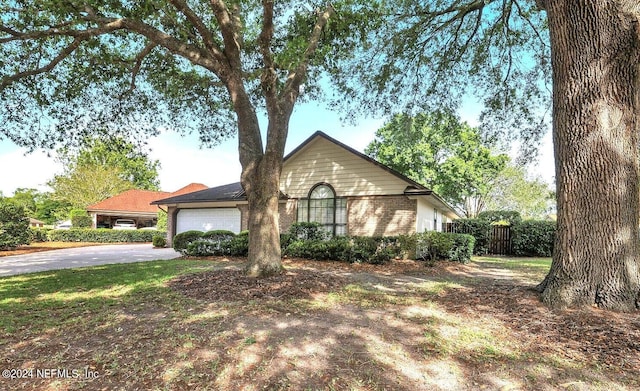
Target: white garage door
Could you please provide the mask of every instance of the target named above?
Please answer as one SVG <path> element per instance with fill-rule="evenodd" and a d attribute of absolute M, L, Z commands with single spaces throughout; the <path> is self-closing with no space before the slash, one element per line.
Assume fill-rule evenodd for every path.
<path fill-rule="evenodd" d="M 228 230 L 238 234 L 241 229 L 241 213 L 239 209 L 235 208 L 207 208 L 205 209 L 182 209 L 178 211 L 177 218 L 176 233 L 180 233 L 191 230 L 205 231 L 218 230 Z"/>

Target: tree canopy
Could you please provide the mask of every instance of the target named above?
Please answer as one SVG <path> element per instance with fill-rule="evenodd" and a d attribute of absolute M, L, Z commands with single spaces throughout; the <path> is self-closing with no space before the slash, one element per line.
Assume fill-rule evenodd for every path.
<path fill-rule="evenodd" d="M 106 139 L 94 138 L 84 140 L 79 148 L 62 148 L 58 150 L 58 160 L 68 167 L 79 167 L 100 166 L 118 170 L 120 179 L 131 183 L 134 188 L 146 190 L 159 190 L 158 170 L 161 163 L 157 160 L 152 160 L 143 149 L 120 137 Z"/>
<path fill-rule="evenodd" d="M 506 154 L 495 153 L 481 139 L 478 130 L 461 121 L 456 115 L 448 111 L 437 111 L 429 114 L 421 113 L 414 116 L 406 115 L 396 115 L 380 129 L 376 133 L 376 139 L 367 146 L 365 153 L 386 165 L 431 188 L 464 213 L 468 217 L 474 217 L 482 211 L 492 188 L 493 181 L 503 169 L 509 158 Z"/>

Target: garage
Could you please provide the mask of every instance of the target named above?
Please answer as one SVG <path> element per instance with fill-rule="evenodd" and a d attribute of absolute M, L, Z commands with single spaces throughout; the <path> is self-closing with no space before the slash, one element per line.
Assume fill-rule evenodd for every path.
<path fill-rule="evenodd" d="M 199 209 L 180 209 L 177 214 L 176 221 L 176 233 L 180 233 L 191 230 L 205 231 L 218 230 L 227 230 L 238 234 L 241 230 L 241 211 L 237 208 L 203 208 Z"/>

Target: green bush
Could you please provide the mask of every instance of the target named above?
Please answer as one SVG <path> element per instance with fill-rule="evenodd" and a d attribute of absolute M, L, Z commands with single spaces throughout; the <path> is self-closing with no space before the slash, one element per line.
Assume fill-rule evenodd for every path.
<path fill-rule="evenodd" d="M 480 219 L 458 219 L 453 222 L 452 231 L 453 233 L 468 234 L 475 238 L 474 253 L 476 255 L 483 255 L 487 254 L 489 250 L 492 227 L 490 222 L 488 220 Z"/>
<path fill-rule="evenodd" d="M 30 231 L 30 241 L 40 243 L 49 241 L 48 237 L 48 233 L 52 230 L 49 228 L 31 228 Z"/>
<path fill-rule="evenodd" d="M 233 256 L 247 256 L 248 252 L 249 242 L 249 231 L 244 230 L 231 239 L 228 244 L 228 255 Z"/>
<path fill-rule="evenodd" d="M 205 232 L 200 236 L 200 238 L 188 244 L 186 249 L 185 254 L 191 256 L 209 256 L 230 255 L 232 251 L 232 241 L 236 236 L 234 232 L 223 230 L 217 230 Z"/>
<path fill-rule="evenodd" d="M 191 231 L 186 231 L 178 234 L 174 236 L 173 241 L 173 249 L 184 254 L 186 251 L 189 244 L 193 242 L 202 238 L 203 233 L 202 231 L 190 230 Z"/>
<path fill-rule="evenodd" d="M 283 252 L 287 256 L 318 260 L 328 260 L 343 261 L 353 263 L 360 263 L 383 264 L 400 255 L 400 249 L 397 238 L 389 237 L 351 237 L 339 236 L 329 239 L 293 240 Z"/>
<path fill-rule="evenodd" d="M 345 254 L 345 260 L 351 263 L 360 263 L 383 264 L 395 258 L 400 256 L 400 248 L 396 237 L 366 237 L 358 236 L 350 238 L 350 245 Z"/>
<path fill-rule="evenodd" d="M 330 238 L 331 236 L 324 228 L 323 226 L 316 222 L 298 222 L 293 224 L 292 224 L 288 231 L 291 236 L 293 240 L 325 240 Z"/>
<path fill-rule="evenodd" d="M 101 229 L 79 228 L 73 228 L 66 230 L 50 230 L 47 237 L 51 241 L 74 242 L 114 243 L 141 243 L 152 242 L 154 236 L 164 234 L 157 231 L 145 230 L 123 230 Z"/>
<path fill-rule="evenodd" d="M 552 256 L 555 238 L 556 226 L 556 221 L 536 220 L 525 220 L 520 223 L 513 226 L 511 231 L 512 235 L 512 250 L 514 255 L 523 256 L 538 256 L 547 257 Z"/>
<path fill-rule="evenodd" d="M 404 259 L 416 259 L 417 239 L 417 234 L 411 234 L 409 235 L 402 235 L 398 236 L 399 256 Z"/>
<path fill-rule="evenodd" d="M 429 265 L 434 265 L 437 260 L 448 260 L 463 263 L 469 262 L 473 253 L 475 239 L 472 235 L 464 234 L 448 233 L 431 231 L 427 231 L 416 235 L 417 247 L 417 258 L 427 261 Z"/>
<path fill-rule="evenodd" d="M 31 237 L 29 225 L 29 219 L 26 214 L 24 207 L 6 202 L 8 203 L 0 203 L 0 250 L 12 249 L 24 244 L 29 244 Z"/>
<path fill-rule="evenodd" d="M 88 216 L 85 210 L 76 209 L 70 211 L 70 218 L 72 225 L 72 227 L 77 228 L 90 228 L 92 225 L 92 220 L 90 216 Z"/>
<path fill-rule="evenodd" d="M 470 262 L 473 252 L 475 243 L 475 239 L 473 236 L 466 234 L 453 234 L 454 243 L 452 247 L 448 252 L 447 259 L 455 262 L 459 262 L 465 264 Z"/>
<path fill-rule="evenodd" d="M 158 248 L 162 248 L 166 247 L 167 241 L 166 242 L 166 237 L 162 235 L 155 234 L 152 238 L 152 243 L 153 247 Z"/>

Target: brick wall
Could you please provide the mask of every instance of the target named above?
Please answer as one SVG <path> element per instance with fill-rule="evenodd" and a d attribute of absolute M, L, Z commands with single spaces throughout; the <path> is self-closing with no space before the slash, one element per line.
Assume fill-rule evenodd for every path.
<path fill-rule="evenodd" d="M 400 195 L 398 196 L 380 196 L 358 197 L 349 197 L 347 201 L 348 227 L 348 234 L 355 236 L 391 236 L 414 233 L 415 229 L 417 208 L 417 200 L 411 200 L 405 196 Z"/>
<path fill-rule="evenodd" d="M 296 222 L 297 214 L 297 200 L 293 199 L 289 199 L 286 203 L 279 203 L 279 222 L 280 232 L 284 232 L 289 229 L 292 224 Z M 248 230 L 248 204 L 241 204 L 243 205 L 238 205 L 238 209 L 240 209 L 241 213 L 241 230 Z"/>
<path fill-rule="evenodd" d="M 167 245 L 168 247 L 172 247 L 172 242 L 175 235 L 176 224 L 174 220 L 175 219 L 176 211 L 176 207 L 170 206 L 167 209 Z"/>

